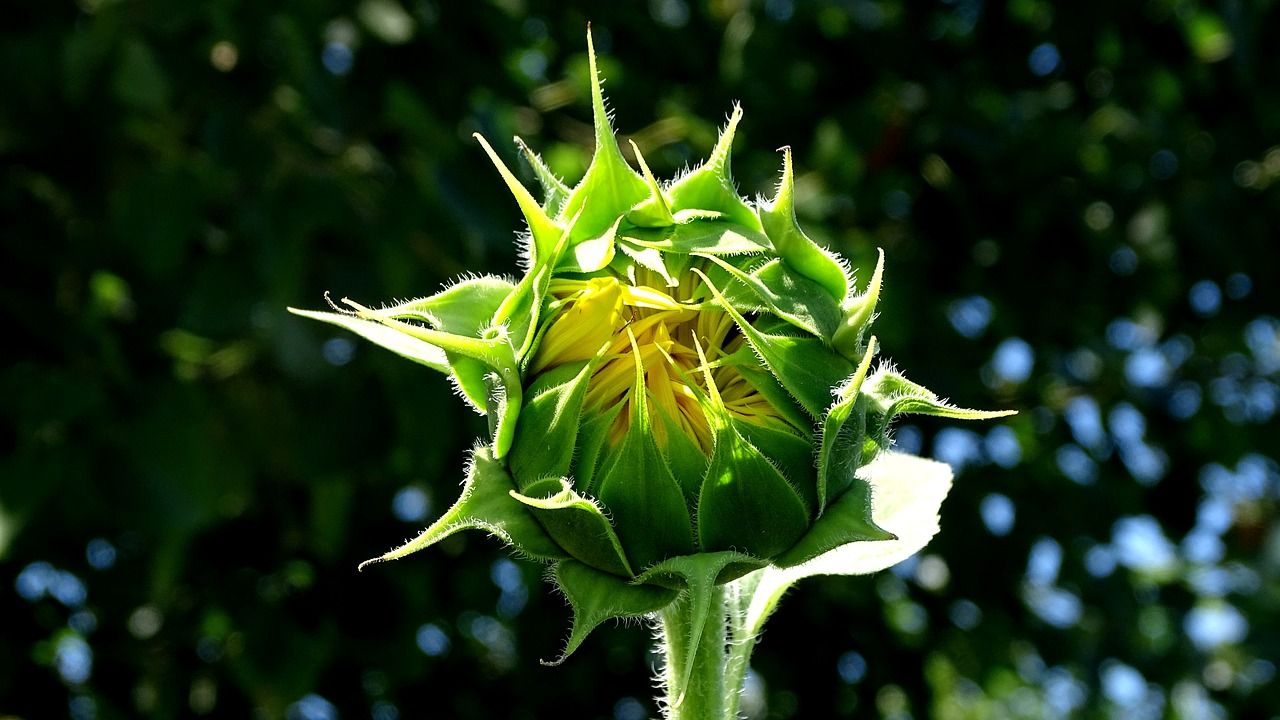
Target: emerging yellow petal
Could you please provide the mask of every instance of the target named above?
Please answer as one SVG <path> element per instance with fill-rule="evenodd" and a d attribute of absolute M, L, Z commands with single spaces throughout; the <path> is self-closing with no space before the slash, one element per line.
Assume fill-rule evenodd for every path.
<path fill-rule="evenodd" d="M 722 311 L 698 307 L 693 297 L 697 281 L 685 281 L 675 288 L 666 288 L 660 278 L 641 276 L 634 285 L 610 276 L 582 280 L 554 279 L 550 286 L 552 319 L 530 366 L 533 375 L 568 362 L 594 359 L 596 364 L 588 384 L 584 406 L 587 412 L 600 412 L 623 404 L 608 434 L 612 443 L 620 442 L 630 427 L 636 364 L 642 365 L 645 398 L 656 421 L 652 426 L 655 440 L 664 448 L 671 430 L 687 435 L 707 454 L 712 452 L 713 436 L 703 405 L 707 396 L 706 377 L 715 383 L 728 411 L 739 418 L 760 424 L 784 422 L 774 407 L 726 359 L 740 349 L 744 341 L 731 317 Z M 695 346 L 702 346 L 711 372 L 705 374 Z"/>
<path fill-rule="evenodd" d="M 530 370 L 535 373 L 547 368 L 569 362 L 592 359 L 612 339 L 622 308 L 622 288 L 613 278 L 595 278 L 584 282 L 576 281 L 553 283 L 552 290 L 570 291 L 558 316 L 547 330 Z"/>

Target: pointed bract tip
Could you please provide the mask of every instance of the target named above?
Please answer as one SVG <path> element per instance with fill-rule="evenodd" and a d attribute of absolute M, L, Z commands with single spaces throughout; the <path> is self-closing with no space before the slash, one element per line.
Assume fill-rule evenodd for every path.
<path fill-rule="evenodd" d="M 483 136 L 478 131 L 472 135 L 479 142 L 511 192 L 528 224 L 533 241 L 532 248 L 532 265 L 549 257 L 554 244 L 561 234 L 561 230 L 547 214 L 524 185 L 518 179 Z"/>
<path fill-rule="evenodd" d="M 794 179 L 791 146 L 785 145 L 776 149 L 783 155 L 782 172 L 777 184 L 774 196 L 764 208 L 787 220 L 798 229 L 798 223 L 795 218 L 794 209 Z"/>
<path fill-rule="evenodd" d="M 722 131 L 707 164 L 717 169 L 721 175 L 728 177 L 730 168 L 729 164 L 732 150 L 732 145 L 736 130 L 743 115 L 742 109 L 740 104 L 735 103 L 727 125 Z"/>
<path fill-rule="evenodd" d="M 593 109 L 596 115 L 596 128 L 598 133 L 602 122 L 607 127 L 609 123 L 604 106 L 603 94 L 596 53 L 590 31 L 588 31 L 588 57 Z"/>

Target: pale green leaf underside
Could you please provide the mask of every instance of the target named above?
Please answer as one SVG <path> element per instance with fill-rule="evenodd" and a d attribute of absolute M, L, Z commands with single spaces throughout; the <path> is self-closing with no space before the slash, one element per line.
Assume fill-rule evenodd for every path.
<path fill-rule="evenodd" d="M 922 549 L 939 530 L 939 509 L 952 484 L 952 472 L 948 464 L 895 452 L 883 452 L 857 474 L 871 485 L 873 516 L 876 525 L 894 534 L 898 539 L 850 543 L 836 548 L 800 565 L 784 569 L 769 567 L 761 570 L 762 578 L 756 590 L 749 615 L 749 623 L 762 622 L 786 588 L 802 578 L 817 575 L 851 575 L 868 574 L 893 566 Z"/>

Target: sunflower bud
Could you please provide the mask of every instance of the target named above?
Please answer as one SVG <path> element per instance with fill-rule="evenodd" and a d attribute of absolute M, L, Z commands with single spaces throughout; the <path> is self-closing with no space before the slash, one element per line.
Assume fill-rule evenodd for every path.
<path fill-rule="evenodd" d="M 526 275 L 516 283 L 492 277 L 471 278 L 427 298 L 375 311 L 351 302 L 331 313 L 295 312 L 350 329 L 380 345 L 449 375 L 464 398 L 490 419 L 491 439 L 475 451 L 461 499 L 421 536 L 377 560 L 401 557 L 465 528 L 479 528 L 497 536 L 525 555 L 555 564 L 554 577 L 574 606 L 575 623 L 567 654 L 603 619 L 654 613 L 686 590 L 696 594 L 758 568 L 796 566 L 849 543 L 893 538 L 872 521 L 870 488 L 856 472 L 890 444 L 889 426 L 904 411 L 973 419 L 1001 415 L 955 408 L 887 367 L 871 370 L 878 344 L 869 332 L 879 295 L 884 256 L 860 293 L 844 260 L 813 242 L 796 223 L 791 155 L 784 151 L 781 181 L 772 202 L 751 204 L 737 194 L 730 175 L 730 153 L 741 110 L 736 107 L 708 161 L 675 182 L 658 183 L 635 147 L 639 173 L 623 157 L 609 123 L 591 53 L 596 153 L 583 179 L 570 189 L 520 142 L 544 189 L 540 204 L 480 138 L 528 221 Z"/>

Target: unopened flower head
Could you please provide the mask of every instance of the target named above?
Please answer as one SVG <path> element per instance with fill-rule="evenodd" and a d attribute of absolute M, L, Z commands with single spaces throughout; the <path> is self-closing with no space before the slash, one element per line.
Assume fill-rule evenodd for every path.
<path fill-rule="evenodd" d="M 645 614 L 666 606 L 680 590 L 725 582 L 762 567 L 794 567 L 849 543 L 892 538 L 872 521 L 871 491 L 857 471 L 888 446 L 890 422 L 904 411 L 973 419 L 1001 415 L 955 408 L 884 364 L 872 370 L 877 345 L 869 330 L 876 313 L 884 256 L 858 292 L 846 261 L 813 242 L 796 223 L 791 153 L 783 151 L 781 180 L 772 200 L 750 202 L 739 196 L 731 178 L 730 153 L 741 110 L 735 109 L 708 161 L 672 182 L 658 183 L 633 143 L 638 171 L 625 160 L 609 124 L 592 52 L 591 64 L 596 151 L 584 178 L 570 188 L 518 140 L 542 187 L 541 203 L 520 183 L 483 138 L 479 138 L 529 223 L 523 241 L 528 270 L 518 282 L 490 276 L 468 278 L 430 297 L 377 310 L 349 301 L 332 313 L 296 312 L 344 327 L 451 377 L 463 397 L 489 418 L 491 437 L 475 451 L 461 498 L 418 538 L 378 559 L 390 559 L 421 549 L 461 529 L 477 528 L 496 535 L 527 556 L 555 563 L 554 577 L 576 608 L 573 648 L 589 628 L 608 617 Z"/>

